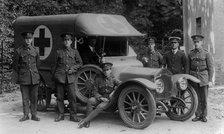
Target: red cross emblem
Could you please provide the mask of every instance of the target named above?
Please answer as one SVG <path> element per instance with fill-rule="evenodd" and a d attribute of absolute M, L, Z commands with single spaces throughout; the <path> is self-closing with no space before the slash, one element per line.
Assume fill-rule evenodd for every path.
<path fill-rule="evenodd" d="M 40 59 L 43 60 L 47 58 L 50 54 L 52 47 L 52 36 L 50 30 L 48 29 L 49 28 L 43 25 L 41 25 L 37 27 L 34 32 L 34 47 L 36 47 L 39 51 Z"/>

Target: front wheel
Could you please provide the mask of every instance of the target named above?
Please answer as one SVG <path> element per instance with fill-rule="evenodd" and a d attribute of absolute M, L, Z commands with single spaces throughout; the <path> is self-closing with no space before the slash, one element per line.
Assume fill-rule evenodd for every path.
<path fill-rule="evenodd" d="M 170 104 L 168 106 L 169 109 L 167 113 L 166 111 L 166 114 L 171 120 L 184 121 L 190 118 L 195 112 L 197 108 L 198 104 L 198 98 L 196 93 L 193 87 L 189 85 L 187 89 L 183 91 L 179 91 L 178 95 L 170 100 Z"/>
<path fill-rule="evenodd" d="M 142 129 L 150 125 L 153 121 L 155 117 L 156 113 L 156 106 L 154 98 L 151 92 L 147 91 L 147 89 L 140 86 L 133 85 L 125 88 L 123 90 L 119 96 L 118 103 L 118 107 L 120 115 L 123 121 L 130 127 L 138 129 Z"/>

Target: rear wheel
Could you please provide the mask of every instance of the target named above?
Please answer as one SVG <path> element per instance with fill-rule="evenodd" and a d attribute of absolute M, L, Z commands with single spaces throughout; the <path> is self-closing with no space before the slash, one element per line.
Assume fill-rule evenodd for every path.
<path fill-rule="evenodd" d="M 129 86 L 125 88 L 124 88 L 119 97 L 118 102 L 118 107 L 120 115 L 122 119 L 128 126 L 133 128 L 140 129 L 144 128 L 150 125 L 153 121 L 155 117 L 156 113 L 156 106 L 155 101 L 153 95 L 144 88 L 140 86 L 132 85 L 134 86 Z"/>
<path fill-rule="evenodd" d="M 87 103 L 88 100 L 91 96 L 91 91 L 94 85 L 94 80 L 97 74 L 101 73 L 102 72 L 100 68 L 98 66 L 94 65 L 86 65 L 84 66 L 80 69 L 78 71 L 76 75 L 75 84 L 75 90 L 78 100 L 79 98 L 82 102 Z"/>
<path fill-rule="evenodd" d="M 179 91 L 179 92 L 176 97 L 173 97 L 170 101 L 168 113 L 167 111 L 166 114 L 170 119 L 180 121 L 184 121 L 190 118 L 195 112 L 197 108 L 198 104 L 198 98 L 196 93 L 193 87 L 189 85 L 188 84 L 188 88 L 184 91 Z"/>

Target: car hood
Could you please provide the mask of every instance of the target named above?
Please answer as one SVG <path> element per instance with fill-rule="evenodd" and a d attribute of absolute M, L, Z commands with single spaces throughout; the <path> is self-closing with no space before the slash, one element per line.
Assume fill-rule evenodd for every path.
<path fill-rule="evenodd" d="M 168 73 L 168 70 L 160 68 L 154 68 L 138 67 L 125 67 L 118 66 L 113 68 L 113 73 L 115 77 L 116 78 L 122 81 L 126 81 L 130 79 L 137 78 L 145 78 L 151 81 L 154 81 L 155 76 L 158 76 L 160 74 Z"/>

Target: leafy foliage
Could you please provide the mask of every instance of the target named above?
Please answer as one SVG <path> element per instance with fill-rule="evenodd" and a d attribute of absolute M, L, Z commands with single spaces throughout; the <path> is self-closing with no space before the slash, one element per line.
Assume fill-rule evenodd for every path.
<path fill-rule="evenodd" d="M 161 40 L 166 36 L 168 32 L 170 32 L 174 29 L 181 29 L 182 31 L 182 4 L 180 0 L 137 0 L 130 2 L 127 0 L 123 0 L 123 1 L 126 5 L 126 9 L 125 14 L 127 18 L 129 18 L 133 25 L 137 27 L 141 32 L 147 33 L 148 36 L 154 36 Z"/>
<path fill-rule="evenodd" d="M 2 66 L 1 67 L 1 71 L 8 72 L 11 68 L 13 49 L 13 32 L 12 25 L 13 21 L 18 17 L 23 15 L 28 16 L 35 16 L 61 14 L 85 13 L 89 13 L 93 12 L 96 13 L 115 14 L 119 14 L 124 15 L 133 26 L 137 29 L 143 33 L 147 34 L 143 39 L 131 38 L 131 43 L 137 52 L 141 53 L 145 46 L 141 44 L 145 44 L 144 39 L 148 36 L 154 36 L 158 38 L 156 39 L 162 40 L 171 34 L 172 34 L 173 29 L 177 29 L 181 31 L 182 27 L 182 6 L 181 0 L 0 0 L 0 37 L 0 41 L 1 45 L 0 49 L 1 53 L 0 61 Z M 5 75 L 1 72 L 1 85 L 4 84 L 4 79 L 10 80 L 9 76 Z M 0 89 L 0 91 L 8 90 L 10 88 Z"/>

